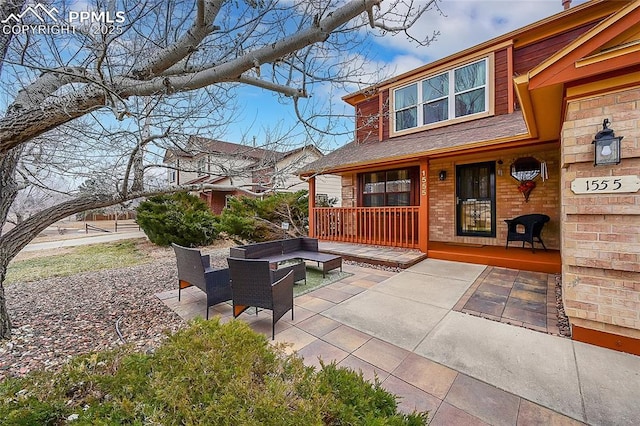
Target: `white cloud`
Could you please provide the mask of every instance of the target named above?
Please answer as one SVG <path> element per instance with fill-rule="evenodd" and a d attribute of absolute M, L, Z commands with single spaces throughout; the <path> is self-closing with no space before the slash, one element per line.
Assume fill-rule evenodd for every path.
<path fill-rule="evenodd" d="M 441 32 L 437 40 L 427 47 L 420 47 L 401 36 L 380 38 L 376 41 L 386 49 L 412 55 L 422 59 L 422 64 L 434 61 L 447 56 L 558 13 L 563 10 L 562 0 L 521 0 L 515 1 L 493 0 L 442 0 L 439 4 L 444 16 L 432 10 L 424 14 L 410 32 L 418 38 L 429 36 L 435 31 Z M 573 0 L 570 6 L 574 7 L 587 0 Z"/>

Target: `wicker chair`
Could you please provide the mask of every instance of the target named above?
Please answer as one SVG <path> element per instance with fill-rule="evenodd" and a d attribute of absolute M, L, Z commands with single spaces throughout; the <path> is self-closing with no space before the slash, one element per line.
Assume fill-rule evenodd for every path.
<path fill-rule="evenodd" d="M 258 308 L 272 310 L 272 340 L 275 335 L 275 323 L 287 312 L 291 309 L 291 316 L 293 321 L 293 295 L 294 273 L 290 267 L 271 271 L 269 261 L 264 260 L 227 258 L 231 281 L 234 317 L 237 317 L 249 307 L 256 307 L 256 315 Z"/>
<path fill-rule="evenodd" d="M 535 238 L 542 245 L 545 251 L 547 250 L 541 238 L 541 233 L 545 223 L 549 222 L 550 218 L 549 216 L 542 214 L 530 214 L 517 217 L 513 219 L 509 219 L 505 220 L 508 226 L 506 248 L 508 248 L 510 241 L 522 241 L 522 247 L 525 248 L 525 243 L 529 243 L 532 248 L 532 252 L 535 252 L 534 243 Z M 523 227 L 523 231 L 519 233 L 518 228 L 519 224 Z"/>
<path fill-rule="evenodd" d="M 200 250 L 188 248 L 173 243 L 172 245 L 176 256 L 178 273 L 179 289 L 179 295 L 178 300 L 180 300 L 182 289 L 194 285 L 206 293 L 207 299 L 207 306 L 206 319 L 209 320 L 209 307 L 225 301 L 231 300 L 232 296 L 228 269 L 215 269 L 211 268 L 209 255 L 201 255 Z"/>

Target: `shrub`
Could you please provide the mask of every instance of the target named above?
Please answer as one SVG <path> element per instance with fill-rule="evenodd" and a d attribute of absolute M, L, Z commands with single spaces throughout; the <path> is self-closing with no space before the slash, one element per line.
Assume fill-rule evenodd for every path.
<path fill-rule="evenodd" d="M 197 197 L 184 192 L 167 195 L 161 195 L 152 197 L 141 203 L 137 209 L 137 222 L 153 244 L 165 246 L 174 243 L 189 247 L 207 245 L 211 243 L 218 235 L 215 227 L 217 219 L 202 200 Z"/>
<path fill-rule="evenodd" d="M 292 236 L 294 237 L 306 235 L 308 223 L 308 191 L 303 190 L 293 193 L 276 193 L 258 198 L 241 197 L 231 199 L 228 208 L 223 211 L 219 219 L 218 230 L 245 241 L 260 242 Z M 282 227 L 283 222 L 289 223 L 289 227 L 286 231 Z"/>
<path fill-rule="evenodd" d="M 73 418 L 73 424 L 161 424 L 166 425 L 189 424 L 244 425 L 340 425 L 344 424 L 419 425 L 426 424 L 426 414 L 405 415 L 397 413 L 395 398 L 377 384 L 373 385 L 363 380 L 361 375 L 330 365 L 317 372 L 311 367 L 305 367 L 300 358 L 294 355 L 286 355 L 283 348 L 271 346 L 265 337 L 254 332 L 243 322 L 235 320 L 221 326 L 218 320 L 206 321 L 198 319 L 187 329 L 173 335 L 153 354 L 134 353 L 130 347 L 76 358 L 59 373 L 40 372 L 21 379 L 8 379 L 0 384 L 0 423 L 8 425 L 21 424 L 63 424 Z"/>

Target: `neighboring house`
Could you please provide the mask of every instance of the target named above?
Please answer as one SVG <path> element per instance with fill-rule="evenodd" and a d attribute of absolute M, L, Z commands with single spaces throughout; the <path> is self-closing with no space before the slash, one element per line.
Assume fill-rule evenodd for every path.
<path fill-rule="evenodd" d="M 574 339 L 640 354 L 640 134 L 640 1 L 610 1 L 592 0 L 530 25 L 347 96 L 343 99 L 356 108 L 355 140 L 304 168 L 302 174 L 331 173 L 342 176 L 342 207 L 334 209 L 314 208 L 310 218 L 310 234 L 323 239 L 417 248 L 432 257 L 536 270 L 530 259 L 550 255 L 537 249 L 535 255 L 517 248 L 502 251 L 511 261 L 505 266 L 492 254 L 505 245 L 508 230 L 503 220 L 530 213 L 544 213 L 551 218 L 541 233 L 547 248 L 557 251 L 556 264 L 550 272 L 562 272 L 564 305 L 571 322 Z M 594 166 L 594 141 L 606 118 L 617 137 L 622 136 L 619 164 L 615 158 L 615 144 L 597 150 L 611 164 Z M 312 177 L 309 192 L 315 192 Z"/>
<path fill-rule="evenodd" d="M 206 201 L 212 211 L 217 214 L 221 213 L 227 204 L 229 198 L 235 196 L 249 196 L 254 197 L 270 191 L 283 192 L 293 192 L 303 189 L 308 189 L 308 183 L 297 175 L 297 171 L 306 164 L 319 159 L 324 155 L 314 146 L 309 145 L 289 151 L 283 152 L 192 136 L 184 150 L 178 149 L 167 150 L 163 161 L 168 168 L 168 180 L 170 185 L 180 185 L 203 184 L 207 187 L 199 192 L 201 198 Z M 329 198 L 335 198 L 340 203 L 341 179 L 337 176 L 327 175 L 317 177 L 316 196 L 319 201 Z"/>

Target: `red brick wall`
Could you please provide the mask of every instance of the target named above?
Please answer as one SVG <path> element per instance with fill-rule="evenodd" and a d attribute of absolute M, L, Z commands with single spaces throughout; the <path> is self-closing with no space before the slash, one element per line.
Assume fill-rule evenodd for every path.
<path fill-rule="evenodd" d="M 631 175 L 638 175 L 640 170 L 640 87 L 617 92 L 569 102 L 562 134 L 563 187 L 562 200 L 563 235 L 562 245 L 563 273 L 563 291 L 566 312 L 572 324 L 587 328 L 640 339 L 640 193 L 602 194 L 573 194 L 570 183 L 577 178 Z M 603 118 L 608 118 L 616 135 L 624 137 L 622 141 L 622 162 L 618 165 L 593 167 L 593 147 L 591 143 L 596 133 L 602 129 Z"/>

